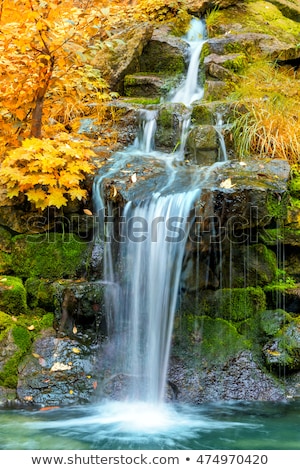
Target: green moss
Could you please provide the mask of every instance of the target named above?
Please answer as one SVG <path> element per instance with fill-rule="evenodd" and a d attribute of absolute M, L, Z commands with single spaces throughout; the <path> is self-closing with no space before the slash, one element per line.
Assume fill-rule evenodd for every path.
<path fill-rule="evenodd" d="M 291 179 L 289 183 L 289 190 L 292 197 L 297 198 L 298 201 L 300 197 L 300 174 L 297 170 L 293 169 L 291 172 Z"/>
<path fill-rule="evenodd" d="M 215 116 L 210 107 L 202 103 L 198 104 L 197 103 L 193 106 L 191 118 L 193 124 L 209 125 L 213 125 L 215 120 Z"/>
<path fill-rule="evenodd" d="M 239 34 L 243 29 L 243 32 L 255 32 L 273 35 L 281 40 L 294 45 L 300 37 L 300 24 L 284 16 L 279 9 L 268 1 L 249 0 L 246 2 L 237 2 L 237 6 L 219 10 L 216 23 L 213 26 L 213 30 L 211 35 L 215 35 L 224 34 L 224 28 L 230 30 L 231 34 Z M 233 20 L 238 17 L 238 21 Z"/>
<path fill-rule="evenodd" d="M 243 72 L 247 66 L 248 64 L 248 60 L 244 54 L 241 54 L 236 57 L 231 59 L 226 60 L 223 64 L 223 66 L 234 73 L 239 74 Z"/>
<path fill-rule="evenodd" d="M 124 98 L 124 101 L 135 104 L 139 104 L 143 106 L 147 106 L 153 104 L 158 104 L 160 103 L 160 99 L 159 97 L 155 98 L 136 97 L 135 97 L 131 97 L 133 98 Z"/>
<path fill-rule="evenodd" d="M 283 195 L 279 197 L 276 193 L 272 192 L 268 192 L 267 197 L 267 209 L 269 216 L 273 218 L 282 220 L 286 218 L 287 214 L 288 199 L 288 195 L 287 194 L 283 194 Z"/>
<path fill-rule="evenodd" d="M 82 242 L 79 238 L 72 234 L 47 233 L 42 235 L 19 235 L 13 238 L 12 262 L 16 275 L 21 277 L 28 278 L 38 277 L 50 280 L 61 278 L 70 278 L 75 277 L 87 252 L 88 248 L 87 244 Z"/>
<path fill-rule="evenodd" d="M 4 387 L 10 388 L 12 389 L 17 387 L 18 379 L 18 367 L 23 357 L 23 353 L 19 351 L 19 352 L 15 353 L 5 364 L 3 368 L 0 372 L 0 385 Z"/>
<path fill-rule="evenodd" d="M 268 336 L 272 336 L 278 333 L 285 323 L 292 320 L 292 317 L 288 313 L 281 309 L 277 309 L 275 310 L 267 310 L 261 313 L 260 318 L 261 327 L 264 333 L 268 335 Z"/>
<path fill-rule="evenodd" d="M 25 286 L 27 293 L 27 302 L 30 307 L 33 308 L 39 307 L 48 310 L 53 310 L 54 306 L 54 288 L 52 282 L 42 279 L 34 278 L 30 278 L 25 281 Z"/>
<path fill-rule="evenodd" d="M 219 318 L 213 319 L 207 316 L 195 317 L 189 316 L 187 319 L 187 330 L 190 340 L 190 344 L 193 348 L 194 354 L 198 351 L 205 359 L 213 364 L 222 363 L 242 350 L 250 348 L 250 342 L 244 338 L 230 322 Z"/>
<path fill-rule="evenodd" d="M 218 297 L 217 310 L 214 316 L 220 317 L 234 321 L 240 321 L 252 317 L 265 308 L 266 301 L 264 291 L 259 287 L 248 287 L 246 288 L 224 289 L 217 291 L 217 299 Z"/>
<path fill-rule="evenodd" d="M 16 315 L 20 315 L 22 313 L 26 313 L 27 311 L 26 291 L 22 281 L 20 278 L 9 276 L 0 278 L 0 308 L 6 312 Z"/>
<path fill-rule="evenodd" d="M 53 326 L 54 318 L 54 314 L 52 313 L 48 313 L 44 315 L 43 315 L 39 323 L 39 328 L 41 329 L 45 329 L 52 328 Z"/>
<path fill-rule="evenodd" d="M 20 326 L 15 326 L 13 327 L 12 332 L 13 338 L 16 345 L 17 345 L 21 352 L 27 352 L 31 345 L 31 342 L 32 338 L 30 332 L 26 329 Z"/>
<path fill-rule="evenodd" d="M 14 323 L 11 316 L 1 311 L 0 312 L 0 341 L 2 341 L 7 334 L 7 332 L 14 324 Z"/>

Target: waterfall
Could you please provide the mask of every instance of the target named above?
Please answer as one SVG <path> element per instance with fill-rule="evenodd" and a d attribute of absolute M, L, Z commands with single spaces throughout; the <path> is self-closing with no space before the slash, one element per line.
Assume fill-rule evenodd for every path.
<path fill-rule="evenodd" d="M 202 99 L 204 94 L 203 87 L 198 86 L 199 57 L 204 44 L 206 42 L 205 37 L 205 24 L 203 21 L 193 18 L 191 22 L 190 28 L 187 34 L 184 38 L 188 43 L 190 47 L 190 59 L 187 74 L 183 84 L 171 97 L 170 101 L 176 103 L 182 103 L 189 107 L 193 101 Z"/>
<path fill-rule="evenodd" d="M 176 308 L 178 290 L 186 241 L 192 219 L 189 214 L 195 200 L 199 195 L 199 189 L 190 192 L 164 196 L 153 194 L 151 198 L 136 205 L 131 202 L 127 203 L 123 212 L 122 237 L 124 241 L 120 246 L 121 275 L 119 280 L 121 296 L 118 300 L 118 307 L 114 314 L 112 337 L 115 338 L 116 372 L 127 375 L 129 383 L 128 398 L 132 400 L 141 400 L 152 403 L 163 401 L 174 316 Z"/>
<path fill-rule="evenodd" d="M 223 121 L 222 114 L 218 112 L 217 114 L 216 112 L 216 121 L 215 128 L 217 132 L 220 146 L 220 150 L 222 155 L 222 159 L 223 161 L 227 161 L 228 160 L 226 146 L 223 133 Z"/>
<path fill-rule="evenodd" d="M 105 177 L 118 174 L 122 160 L 124 165 L 130 161 L 131 155 L 151 156 L 165 162 L 168 178 L 166 182 L 159 190 L 140 201 L 131 201 L 126 204 L 121 215 L 113 225 L 104 224 L 103 233 L 108 234 L 105 244 L 106 310 L 108 327 L 109 342 L 113 351 L 113 360 L 110 369 L 112 376 L 126 377 L 125 394 L 129 401 L 141 401 L 154 404 L 161 403 L 165 396 L 165 391 L 174 317 L 177 305 L 177 300 L 186 242 L 193 219 L 193 208 L 201 193 L 201 186 L 210 173 L 207 169 L 196 171 L 182 168 L 178 170 L 173 162 L 183 158 L 185 141 L 190 123 L 190 114 L 181 117 L 181 144 L 179 149 L 172 155 L 154 152 L 154 141 L 157 122 L 157 110 L 148 109 L 141 112 L 139 132 L 133 146 L 116 156 L 109 172 L 96 178 L 94 182 L 94 197 L 96 209 L 103 216 L 105 206 L 102 195 L 102 182 Z M 196 99 L 203 97 L 203 90 L 198 85 L 199 56 L 204 42 L 204 22 L 193 18 L 190 30 L 185 39 L 189 42 L 191 51 L 190 63 L 185 81 L 180 89 L 173 94 L 172 102 L 182 102 L 188 106 Z M 112 216 L 111 207 L 106 207 L 107 216 Z M 181 172 L 183 173 L 184 186 L 180 186 Z"/>
<path fill-rule="evenodd" d="M 139 133 L 136 139 L 135 138 L 134 146 L 139 150 L 146 153 L 149 153 L 154 150 L 154 143 L 155 133 L 157 125 L 157 119 L 156 121 L 158 110 L 153 110 L 143 109 L 140 114 L 140 128 Z"/>

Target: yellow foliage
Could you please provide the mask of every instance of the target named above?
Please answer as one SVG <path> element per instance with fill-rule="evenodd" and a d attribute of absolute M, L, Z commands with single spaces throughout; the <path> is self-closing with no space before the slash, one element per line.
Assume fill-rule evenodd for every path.
<path fill-rule="evenodd" d="M 92 149 L 92 143 L 85 141 L 71 141 L 68 134 L 59 134 L 55 140 L 33 138 L 25 139 L 22 146 L 9 152 L 4 160 L 0 169 L 0 178 L 7 188 L 7 193 L 10 198 L 17 196 L 20 192 L 25 194 L 30 202 L 40 209 L 44 209 L 49 206 L 61 207 L 67 204 L 68 198 L 72 200 L 85 198 L 88 192 L 79 185 L 85 178 L 86 173 L 90 173 L 95 169 L 90 159 L 95 155 Z"/>
<path fill-rule="evenodd" d="M 99 71 L 89 65 L 92 51 L 89 47 L 92 36 L 97 36 L 109 23 L 108 18 L 101 9 L 89 6 L 90 2 L 79 2 L 86 5 L 75 7 L 72 0 L 42 2 L 38 0 L 16 0 L 8 1 L 2 0 L 0 51 L 1 85 L 0 121 L 1 129 L 6 129 L 0 138 L 0 149 L 5 145 L 14 146 L 19 144 L 20 139 L 30 135 L 40 137 L 41 124 L 54 120 L 65 125 L 73 118 L 90 112 L 91 103 L 97 106 L 110 98 L 109 90 Z"/>

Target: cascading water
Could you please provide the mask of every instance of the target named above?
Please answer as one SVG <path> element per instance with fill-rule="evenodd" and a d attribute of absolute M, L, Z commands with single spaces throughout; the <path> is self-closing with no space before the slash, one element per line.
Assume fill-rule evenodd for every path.
<path fill-rule="evenodd" d="M 194 174 L 188 176 L 190 182 L 185 192 L 171 190 L 172 186 L 178 174 L 173 162 L 183 158 L 185 140 L 189 124 L 189 118 L 182 117 L 181 128 L 181 145 L 177 152 L 171 155 L 154 152 L 154 144 L 157 110 L 149 109 L 142 111 L 140 117 L 140 130 L 132 148 L 127 150 L 125 158 L 130 154 L 138 152 L 144 157 L 149 155 L 163 161 L 168 169 L 169 178 L 162 188 L 147 199 L 139 202 L 127 202 L 122 215 L 122 229 L 116 230 L 121 234 L 116 260 L 112 254 L 115 248 L 112 243 L 107 243 L 105 253 L 108 321 L 110 341 L 114 350 L 114 364 L 112 374 L 126 377 L 126 398 L 131 401 L 141 400 L 148 403 L 161 403 L 164 397 L 173 325 L 185 246 L 192 218 L 190 214 L 194 204 L 201 192 L 198 178 Z M 172 102 L 180 102 L 189 106 L 196 99 L 201 99 L 204 91 L 198 84 L 199 57 L 204 41 L 205 26 L 201 20 L 192 19 L 190 31 L 185 38 L 191 49 L 190 63 L 185 81 L 180 89 L 173 94 Z M 102 178 L 98 178 L 94 188 L 96 208 L 103 210 L 104 204 L 100 197 Z M 119 162 L 114 171 L 119 171 Z"/>
<path fill-rule="evenodd" d="M 180 193 L 164 196 L 155 193 L 150 199 L 135 205 L 131 202 L 127 204 L 124 210 L 123 231 L 125 242 L 121 247 L 121 258 L 124 262 L 124 274 L 121 280 L 122 296 L 119 300 L 119 307 L 115 313 L 114 324 L 115 335 L 122 336 L 121 350 L 117 351 L 119 372 L 125 374 L 130 378 L 133 385 L 129 387 L 129 398 L 153 403 L 162 401 L 164 397 L 164 390 L 166 379 L 174 316 L 177 300 L 177 295 L 186 240 L 191 222 L 188 218 L 191 208 L 200 191 L 196 189 L 187 193 Z"/>
<path fill-rule="evenodd" d="M 203 87 L 199 86 L 198 82 L 199 60 L 200 54 L 204 44 L 206 41 L 205 37 L 206 31 L 204 22 L 195 18 L 191 22 L 190 28 L 184 39 L 187 41 L 190 47 L 190 60 L 186 77 L 181 87 L 172 94 L 170 101 L 174 103 L 182 103 L 189 107 L 193 101 L 202 99 L 204 94 Z"/>

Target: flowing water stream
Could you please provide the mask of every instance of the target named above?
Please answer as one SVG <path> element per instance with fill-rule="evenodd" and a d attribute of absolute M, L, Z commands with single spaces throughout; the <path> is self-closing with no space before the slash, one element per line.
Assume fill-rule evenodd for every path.
<path fill-rule="evenodd" d="M 47 412 L 16 410 L 0 410 L 0 449 L 279 449 L 300 449 L 300 440 L 297 428 L 300 416 L 299 407 L 292 403 L 214 403 L 198 406 L 165 403 L 165 397 L 168 365 L 173 325 L 185 246 L 190 227 L 193 221 L 192 210 L 196 200 L 200 198 L 202 185 L 218 164 L 209 169 L 188 170 L 176 163 L 183 159 L 184 135 L 180 148 L 171 155 L 155 151 L 155 139 L 157 110 L 147 109 L 141 112 L 140 132 L 132 146 L 114 157 L 110 170 L 95 179 L 94 187 L 95 209 L 102 218 L 99 230 L 100 235 L 109 238 L 115 228 L 105 223 L 105 218 L 113 215 L 111 206 L 106 206 L 102 185 L 104 178 L 114 177 L 135 156 L 145 156 L 163 162 L 167 170 L 168 178 L 159 191 L 142 200 L 134 200 L 127 203 L 120 218 L 121 223 L 118 227 L 118 244 L 107 241 L 105 249 L 105 273 L 107 317 L 110 343 L 114 346 L 113 360 L 110 365 L 112 376 L 120 375 L 126 378 L 125 395 L 122 401 L 104 400 L 97 404 L 54 410 Z M 203 89 L 197 84 L 199 57 L 205 38 L 204 22 L 194 19 L 186 39 L 191 47 L 190 64 L 185 82 L 172 94 L 170 101 L 183 103 L 189 106 L 194 100 L 203 98 Z M 189 119 L 182 125 L 182 132 L 186 135 Z M 178 190 L 184 180 L 185 191 Z M 222 122 L 216 123 L 221 128 Z"/>

